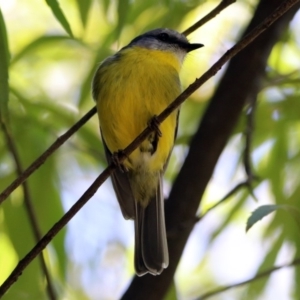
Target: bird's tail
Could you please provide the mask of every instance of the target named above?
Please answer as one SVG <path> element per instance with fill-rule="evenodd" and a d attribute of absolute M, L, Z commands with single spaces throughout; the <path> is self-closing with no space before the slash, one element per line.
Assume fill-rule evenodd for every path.
<path fill-rule="evenodd" d="M 154 275 L 158 275 L 168 266 L 169 262 L 168 250 L 165 225 L 164 204 L 164 199 L 162 193 L 162 177 L 160 173 L 160 177 L 158 187 L 156 191 L 156 195 L 151 199 L 146 207 L 142 206 L 139 202 L 136 202 L 135 234 L 135 267 L 137 275 L 141 276 L 147 273 Z"/>

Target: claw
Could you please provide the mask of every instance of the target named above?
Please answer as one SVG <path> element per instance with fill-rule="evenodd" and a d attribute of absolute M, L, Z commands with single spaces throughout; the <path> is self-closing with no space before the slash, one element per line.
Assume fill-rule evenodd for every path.
<path fill-rule="evenodd" d="M 113 164 L 123 173 L 124 173 L 128 172 L 128 168 L 121 162 L 120 161 L 120 157 L 125 155 L 123 150 L 118 150 L 118 151 L 113 153 L 111 157 L 112 161 Z M 127 155 L 126 157 L 128 158 Z"/>
<path fill-rule="evenodd" d="M 155 131 L 158 136 L 161 137 L 162 135 L 162 133 L 159 127 L 160 126 L 160 122 L 158 120 L 156 115 L 154 115 L 148 122 L 147 124 L 151 129 Z"/>

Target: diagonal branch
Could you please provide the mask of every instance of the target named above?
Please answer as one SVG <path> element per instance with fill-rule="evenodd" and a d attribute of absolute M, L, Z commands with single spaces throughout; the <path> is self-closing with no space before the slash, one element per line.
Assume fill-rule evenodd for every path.
<path fill-rule="evenodd" d="M 238 43 L 223 55 L 211 68 L 192 84 L 180 95 L 157 117 L 157 121 L 161 122 L 167 118 L 176 108 L 182 104 L 187 97 L 188 97 L 205 82 L 216 74 L 227 61 L 248 45 L 258 36 L 264 31 L 290 8 L 300 1 L 298 0 L 286 0 L 268 17 L 263 22 L 247 35 Z M 94 194 L 102 183 L 106 180 L 116 167 L 116 166 L 112 164 L 101 173 L 90 187 L 74 205 L 70 209 L 46 234 L 26 256 L 21 260 L 13 271 L 0 288 L 0 295 L 1 297 L 18 278 L 26 267 L 49 243 L 53 238 L 69 221 Z M 121 162 L 128 157 L 137 146 L 152 132 L 151 128 L 147 127 L 121 154 L 119 158 Z M 174 273 L 182 251 L 183 247 L 180 250 L 179 257 L 175 260 L 171 261 L 170 267 L 159 277 L 159 281 L 163 280 L 167 276 Z M 171 224 L 177 224 L 178 220 L 172 223 L 172 216 L 167 205 L 167 228 L 169 228 Z M 129 292 L 124 295 L 123 299 L 133 299 L 129 288 Z M 155 291 L 164 294 L 170 283 L 169 281 L 162 291 Z M 149 276 L 140 277 L 140 280 L 148 280 Z M 188 228 L 186 238 L 192 228 Z M 151 276 L 154 282 L 156 277 Z M 152 288 L 150 284 L 147 289 Z M 172 280 L 173 275 L 171 278 L 167 279 Z M 140 288 L 144 288 L 142 284 Z M 150 292 L 147 296 L 151 296 Z M 144 291 L 142 296 L 145 296 Z"/>
<path fill-rule="evenodd" d="M 254 40 L 263 32 L 268 28 L 281 16 L 286 12 L 294 5 L 300 1 L 298 0 L 286 0 L 265 19 L 261 24 L 256 27 L 248 34 L 234 46 L 223 55 L 214 65 L 192 84 L 179 96 L 157 117 L 157 121 L 161 123 L 174 111 L 196 90 L 207 81 L 217 73 L 224 65 L 228 61 L 247 46 Z M 140 136 L 143 140 L 151 133 L 150 128 L 147 128 Z"/>
<path fill-rule="evenodd" d="M 43 154 L 39 157 L 23 172 L 7 187 L 0 195 L 0 204 L 20 185 L 35 171 L 45 162 L 48 157 L 64 143 L 77 131 L 96 113 L 96 107 L 94 107 L 88 112 L 75 124 L 65 133 L 59 137 L 57 139 Z"/>
<path fill-rule="evenodd" d="M 96 113 L 96 107 L 94 107 L 75 124 L 64 134 L 61 136 L 39 157 L 17 178 L 0 194 L 0 204 L 21 184 L 35 171 L 44 163 L 49 156 L 53 153 L 61 146 L 77 131 Z M 192 26 L 182 33 L 185 35 L 187 35 L 194 31 L 214 17 L 224 9 L 231 4 L 237 0 L 222 0 L 220 4 L 212 11 Z"/>

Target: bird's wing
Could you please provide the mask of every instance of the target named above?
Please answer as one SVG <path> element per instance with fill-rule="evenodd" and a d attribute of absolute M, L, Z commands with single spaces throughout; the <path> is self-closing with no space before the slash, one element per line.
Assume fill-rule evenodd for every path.
<path fill-rule="evenodd" d="M 125 219 L 135 219 L 135 203 L 133 195 L 129 181 L 127 173 L 118 168 L 112 173 L 111 177 L 113 186 L 120 206 L 123 215 Z M 102 138 L 106 156 L 107 162 L 110 164 L 112 161 L 112 154 L 109 150 L 102 135 Z"/>

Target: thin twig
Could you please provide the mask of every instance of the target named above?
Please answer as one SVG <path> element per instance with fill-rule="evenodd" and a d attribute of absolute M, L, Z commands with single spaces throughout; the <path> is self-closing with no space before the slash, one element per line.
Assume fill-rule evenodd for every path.
<path fill-rule="evenodd" d="M 227 200 L 241 189 L 244 187 L 249 187 L 249 177 L 248 179 L 238 184 L 225 195 L 222 199 L 217 202 L 212 206 L 208 209 L 207 210 L 205 213 L 198 217 L 198 221 L 202 220 L 209 212 L 213 210 L 221 204 Z"/>
<path fill-rule="evenodd" d="M 268 17 L 258 26 L 227 52 L 206 72 L 174 100 L 156 119 L 160 123 L 163 121 L 174 111 L 195 91 L 204 83 L 218 72 L 227 61 L 248 45 L 274 22 L 294 5 L 300 1 L 298 0 L 286 0 Z M 46 234 L 25 257 L 21 260 L 13 271 L 0 288 L 0 298 L 18 278 L 26 267 L 47 245 L 53 238 L 95 193 L 99 187 L 110 175 L 116 167 L 115 165 L 111 164 L 102 172 L 82 196 L 69 210 Z M 147 127 L 133 142 L 120 153 L 119 160 L 121 162 L 126 159 L 149 134 L 153 131 L 151 128 Z"/>
<path fill-rule="evenodd" d="M 17 178 L 0 194 L 0 204 L 21 184 L 36 170 L 43 164 L 50 155 L 64 143 L 77 131 L 97 112 L 96 107 L 94 107 L 87 113 L 75 124 L 65 133 L 59 137 L 58 136 L 57 140 L 43 153 Z"/>
<path fill-rule="evenodd" d="M 65 142 L 84 124 L 96 113 L 96 107 L 94 107 L 84 116 L 72 127 L 64 134 L 58 138 L 56 142 L 55 142 L 38 158 L 17 178 L 0 194 L 0 204 L 23 182 L 36 170 L 45 162 L 47 158 Z M 231 4 L 237 0 L 222 0 L 220 4 L 212 11 L 192 26 L 183 32 L 184 35 L 188 35 L 208 21 L 214 17 L 224 9 Z"/>
<path fill-rule="evenodd" d="M 72 127 L 64 134 L 58 138 L 56 142 L 55 142 L 38 158 L 17 178 L 0 194 L 0 204 L 23 182 L 36 170 L 45 162 L 47 158 L 65 142 L 83 125 L 96 113 L 96 107 L 94 107 L 84 116 Z M 213 10 L 203 18 L 196 23 L 192 26 L 183 32 L 184 35 L 188 35 L 208 21 L 214 17 L 224 9 L 228 6 L 237 0 L 222 0 L 220 4 Z"/>
<path fill-rule="evenodd" d="M 204 294 L 197 298 L 197 300 L 202 300 L 207 299 L 213 296 L 221 293 L 230 289 L 244 285 L 255 281 L 265 277 L 268 276 L 274 272 L 284 268 L 295 266 L 300 264 L 300 258 L 297 258 L 291 262 L 290 263 L 274 267 L 264 271 L 247 280 L 216 289 L 210 292 L 208 292 Z"/>
<path fill-rule="evenodd" d="M 193 25 L 181 33 L 186 36 L 193 32 L 215 17 L 223 10 L 233 3 L 237 1 L 235 0 L 222 0 L 217 7 L 216 7 L 209 13 Z"/>
<path fill-rule="evenodd" d="M 42 236 L 34 210 L 31 199 L 29 189 L 27 182 L 22 182 L 22 186 L 24 198 L 25 209 L 34 235 L 35 241 L 38 242 L 42 237 Z M 3 131 L 7 146 L 14 160 L 16 168 L 16 172 L 19 177 L 22 173 L 22 166 L 18 151 L 14 141 L 9 130 L 4 122 L 1 122 L 2 131 Z M 53 300 L 57 299 L 51 277 L 48 271 L 43 253 L 43 251 L 39 257 L 40 259 L 41 268 L 46 278 L 47 286 L 47 291 L 49 299 Z"/>
<path fill-rule="evenodd" d="M 246 180 L 238 184 L 225 195 L 222 199 L 218 201 L 208 209 L 207 209 L 205 213 L 201 214 L 200 216 L 196 216 L 189 220 L 185 222 L 180 224 L 171 230 L 169 228 L 167 233 L 168 234 L 168 238 L 175 235 L 184 228 L 190 227 L 191 222 L 193 225 L 197 223 L 203 219 L 210 212 L 230 198 L 230 197 L 236 193 L 241 189 L 245 187 L 249 188 L 249 179 Z"/>

